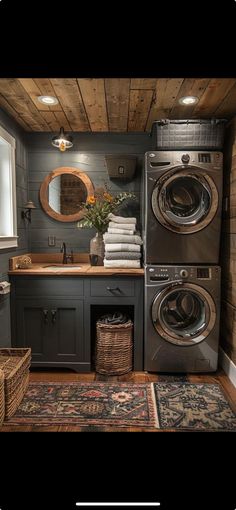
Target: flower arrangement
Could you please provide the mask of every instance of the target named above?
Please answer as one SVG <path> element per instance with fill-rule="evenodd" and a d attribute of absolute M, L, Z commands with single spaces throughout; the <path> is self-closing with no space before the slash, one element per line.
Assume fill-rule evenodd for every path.
<path fill-rule="evenodd" d="M 116 195 L 112 195 L 107 188 L 99 188 L 95 191 L 94 195 L 88 195 L 86 202 L 81 205 L 85 211 L 84 218 L 77 223 L 78 228 L 89 228 L 94 227 L 98 232 L 103 234 L 107 229 L 109 221 L 108 214 L 115 212 L 119 205 L 123 202 L 128 199 L 136 199 L 136 197 L 133 193 L 127 192 L 122 192 Z"/>

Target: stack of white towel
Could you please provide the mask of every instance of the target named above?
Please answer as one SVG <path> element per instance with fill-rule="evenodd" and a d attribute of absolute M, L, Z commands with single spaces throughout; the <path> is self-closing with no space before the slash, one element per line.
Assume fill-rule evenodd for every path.
<path fill-rule="evenodd" d="M 110 268 L 110 267 L 131 268 L 140 268 L 142 238 L 136 233 L 136 218 L 132 217 L 126 217 L 116 216 L 111 213 L 108 216 L 110 220 L 107 231 L 103 237 L 105 245 L 105 251 L 104 266 Z"/>

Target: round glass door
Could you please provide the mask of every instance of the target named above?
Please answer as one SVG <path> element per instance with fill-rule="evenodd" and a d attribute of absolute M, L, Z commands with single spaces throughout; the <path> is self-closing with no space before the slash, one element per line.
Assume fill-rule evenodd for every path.
<path fill-rule="evenodd" d="M 187 283 L 185 284 L 176 284 L 171 287 L 168 287 L 157 295 L 153 303 L 152 310 L 152 317 L 155 328 L 161 336 L 171 343 L 179 345 L 193 345 L 200 342 L 206 338 L 214 326 L 216 317 L 216 308 L 213 300 L 206 290 L 194 284 Z"/>
<path fill-rule="evenodd" d="M 199 174 L 193 173 L 193 168 L 189 167 L 187 171 L 177 171 L 165 174 L 160 178 L 152 194 L 152 206 L 154 214 L 163 226 L 175 232 L 182 233 L 192 233 L 200 230 L 210 223 L 216 213 L 218 206 L 218 193 L 215 185 L 212 179 L 207 175 L 199 172 Z"/>

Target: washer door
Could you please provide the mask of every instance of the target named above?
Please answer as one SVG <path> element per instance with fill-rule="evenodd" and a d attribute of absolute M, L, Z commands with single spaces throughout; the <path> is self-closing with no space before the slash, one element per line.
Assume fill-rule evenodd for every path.
<path fill-rule="evenodd" d="M 167 172 L 159 179 L 152 193 L 152 208 L 155 216 L 162 225 L 172 231 L 183 234 L 194 233 L 204 228 L 211 222 L 217 211 L 219 199 L 217 189 L 212 179 L 206 174 L 201 172 L 201 168 L 191 167 L 184 171 L 181 167 L 177 167 L 174 172 Z"/>
<path fill-rule="evenodd" d="M 214 301 L 208 292 L 197 284 L 186 283 L 174 284 L 165 288 L 155 297 L 152 307 L 152 318 L 154 326 L 161 337 L 173 344 L 187 346 L 196 344 L 204 340 L 212 330 L 214 326 L 216 318 L 216 309 Z"/>

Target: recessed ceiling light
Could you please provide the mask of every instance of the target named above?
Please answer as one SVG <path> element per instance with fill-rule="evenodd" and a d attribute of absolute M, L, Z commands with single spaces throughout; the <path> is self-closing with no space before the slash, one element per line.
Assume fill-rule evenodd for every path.
<path fill-rule="evenodd" d="M 49 105 L 49 106 L 53 105 L 58 104 L 58 99 L 56 97 L 50 96 L 39 96 L 38 99 L 39 102 L 43 104 Z"/>
<path fill-rule="evenodd" d="M 179 99 L 179 103 L 183 105 L 190 105 L 195 104 L 199 101 L 198 97 L 194 96 L 184 96 Z"/>

